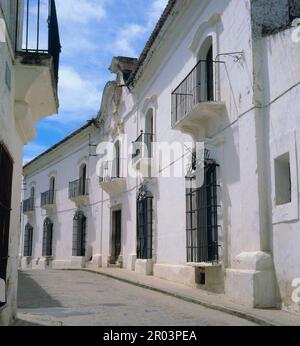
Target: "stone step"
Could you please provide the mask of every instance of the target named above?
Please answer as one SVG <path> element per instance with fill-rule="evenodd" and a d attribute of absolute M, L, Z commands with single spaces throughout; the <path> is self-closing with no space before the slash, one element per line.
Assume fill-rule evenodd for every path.
<path fill-rule="evenodd" d="M 107 264 L 107 267 L 110 268 L 121 268 L 121 264 L 116 263 L 118 264 Z"/>

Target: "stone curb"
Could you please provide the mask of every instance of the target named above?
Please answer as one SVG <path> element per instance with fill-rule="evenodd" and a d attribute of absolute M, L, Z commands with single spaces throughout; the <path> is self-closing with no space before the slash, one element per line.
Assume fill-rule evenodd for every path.
<path fill-rule="evenodd" d="M 160 288 L 133 280 L 127 279 L 119 276 L 90 269 L 70 269 L 76 271 L 90 272 L 91 273 L 100 275 L 127 283 L 133 285 L 146 289 L 161 293 L 192 303 L 200 305 L 204 307 L 225 313 L 244 319 L 257 324 L 261 326 L 279 326 L 279 325 L 267 319 L 259 317 L 255 315 L 248 312 L 231 307 L 218 305 L 204 300 L 198 299 L 179 293 L 173 292 L 167 289 Z"/>
<path fill-rule="evenodd" d="M 28 313 L 18 313 L 17 316 L 17 320 L 16 322 L 20 324 L 21 327 L 24 321 L 26 326 L 26 322 L 35 326 L 64 326 L 64 324 L 60 321 L 51 319 L 44 316 L 39 317 L 39 316 Z"/>

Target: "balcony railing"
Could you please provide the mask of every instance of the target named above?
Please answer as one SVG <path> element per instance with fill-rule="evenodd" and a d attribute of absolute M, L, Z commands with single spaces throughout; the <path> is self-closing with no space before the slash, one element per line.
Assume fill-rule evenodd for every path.
<path fill-rule="evenodd" d="M 50 190 L 41 194 L 41 207 L 48 206 L 46 205 L 51 205 L 55 204 L 55 192 L 54 190 Z"/>
<path fill-rule="evenodd" d="M 151 158 L 152 156 L 152 144 L 154 140 L 154 135 L 151 133 L 145 133 L 141 130 L 141 134 L 133 144 L 133 152 L 132 157 L 133 159 L 144 158 Z"/>
<path fill-rule="evenodd" d="M 115 159 L 117 160 L 103 162 L 102 166 L 101 167 L 100 178 L 99 176 L 100 182 L 107 182 L 120 178 L 125 178 L 125 174 L 124 173 L 127 162 L 126 159 L 118 159 L 120 160 Z"/>
<path fill-rule="evenodd" d="M 194 109 L 197 104 L 204 102 L 217 102 L 216 81 L 216 75 L 217 67 L 224 62 L 218 61 L 212 61 L 200 60 L 188 75 L 172 93 L 172 128 L 190 112 Z"/>
<path fill-rule="evenodd" d="M 86 179 L 82 179 L 82 178 L 80 179 L 69 183 L 69 198 L 72 199 L 79 197 L 88 196 L 88 180 Z"/>
<path fill-rule="evenodd" d="M 29 198 L 23 201 L 23 213 L 26 213 L 34 211 L 34 198 L 30 197 L 32 198 Z"/>
<path fill-rule="evenodd" d="M 48 55 L 53 58 L 54 75 L 56 83 L 58 82 L 58 77 L 59 59 L 61 48 L 58 24 L 55 0 L 17 0 L 17 5 L 16 36 L 15 40 L 16 44 L 15 50 L 20 53 L 24 53 L 29 56 L 30 55 L 38 57 L 40 55 Z M 22 27 L 20 27 L 20 23 L 24 23 Z"/>

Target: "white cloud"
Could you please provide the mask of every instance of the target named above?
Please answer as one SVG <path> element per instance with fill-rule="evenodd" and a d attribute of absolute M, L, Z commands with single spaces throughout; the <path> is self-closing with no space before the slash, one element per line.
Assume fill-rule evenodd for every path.
<path fill-rule="evenodd" d="M 129 25 L 118 31 L 118 34 L 115 42 L 112 47 L 113 50 L 115 55 L 121 55 L 134 56 L 138 55 L 134 48 L 134 44 L 136 40 L 142 36 L 144 36 L 147 31 L 148 30 L 144 27 L 140 25 L 136 24 L 129 24 Z"/>
<path fill-rule="evenodd" d="M 112 46 L 113 54 L 116 55 L 125 55 L 133 57 L 137 57 L 138 53 L 135 48 L 137 40 L 145 39 L 153 29 L 160 17 L 168 2 L 168 0 L 153 0 L 150 6 L 146 12 L 146 25 L 144 26 L 137 24 L 130 24 L 118 30 L 115 42 Z"/>
<path fill-rule="evenodd" d="M 74 22 L 77 23 L 85 24 L 91 21 L 98 21 L 106 16 L 105 3 L 106 5 L 107 0 L 88 0 L 90 1 L 82 0 L 60 0 L 56 2 L 57 4 L 57 10 L 59 18 L 62 23 Z"/>
<path fill-rule="evenodd" d="M 59 81 L 59 85 L 60 113 L 67 113 L 62 117 L 50 117 L 49 120 L 60 122 L 68 122 L 72 120 L 79 122 L 86 119 L 87 113 L 95 115 L 99 109 L 101 97 L 100 92 L 97 88 L 97 84 L 98 80 L 85 79 L 72 67 L 64 65 L 60 67 Z M 85 113 L 81 116 L 77 114 Z"/>

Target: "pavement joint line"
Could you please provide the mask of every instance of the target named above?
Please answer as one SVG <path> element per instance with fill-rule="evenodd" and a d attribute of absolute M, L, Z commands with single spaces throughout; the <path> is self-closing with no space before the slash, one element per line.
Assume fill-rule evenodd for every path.
<path fill-rule="evenodd" d="M 146 289 L 164 294 L 188 302 L 203 306 L 204 307 L 221 312 L 244 319 L 257 324 L 261 326 L 279 326 L 279 324 L 274 323 L 265 318 L 258 317 L 248 312 L 246 312 L 229 307 L 217 305 L 203 300 L 190 297 L 180 293 L 172 292 L 166 289 L 156 287 L 149 284 L 142 283 L 137 281 L 124 278 L 119 276 L 104 272 L 90 269 L 61 269 L 68 271 L 76 271 L 87 272 L 103 276 L 123 282 L 140 287 Z"/>

